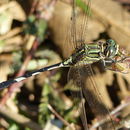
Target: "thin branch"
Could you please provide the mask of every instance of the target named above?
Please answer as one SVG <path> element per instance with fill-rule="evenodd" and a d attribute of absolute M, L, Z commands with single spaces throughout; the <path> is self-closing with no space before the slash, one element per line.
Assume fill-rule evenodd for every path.
<path fill-rule="evenodd" d="M 60 116 L 50 104 L 48 104 L 48 109 L 59 119 L 67 126 L 71 126 L 70 125 L 65 119 L 64 121 L 64 118 Z"/>
<path fill-rule="evenodd" d="M 124 109 L 124 108 L 130 105 L 130 99 L 128 99 L 125 101 L 117 107 L 112 111 L 111 110 L 110 116 L 115 117 L 116 117 L 117 113 L 120 113 L 118 112 Z M 93 125 L 90 129 L 90 130 L 94 128 L 96 128 L 100 126 L 106 122 L 107 120 L 108 114 L 105 118 L 104 116 L 105 119 L 101 120 Z M 121 122 L 120 120 L 118 123 Z M 122 120 L 124 120 L 123 118 Z"/>

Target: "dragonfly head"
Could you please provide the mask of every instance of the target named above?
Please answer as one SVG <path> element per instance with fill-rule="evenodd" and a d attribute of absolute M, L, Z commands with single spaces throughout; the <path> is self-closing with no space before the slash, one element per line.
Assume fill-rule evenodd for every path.
<path fill-rule="evenodd" d="M 108 58 L 112 58 L 116 56 L 118 52 L 119 48 L 119 47 L 114 40 L 110 39 L 108 40 L 107 40 L 105 44 L 104 55 Z"/>

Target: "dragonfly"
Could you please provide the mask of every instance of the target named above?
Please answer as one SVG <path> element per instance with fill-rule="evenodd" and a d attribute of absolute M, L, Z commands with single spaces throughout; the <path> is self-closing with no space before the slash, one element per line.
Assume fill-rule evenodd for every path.
<path fill-rule="evenodd" d="M 84 64 L 88 65 L 92 64 L 101 60 L 101 62 L 102 60 L 104 65 L 109 62 L 110 63 L 118 62 L 113 59 L 117 56 L 120 56 L 119 46 L 114 40 L 110 39 L 105 42 L 96 42 L 89 44 L 84 44 L 78 47 L 75 51 L 70 57 L 66 59 L 62 62 L 46 67 L 40 69 L 26 74 L 22 76 L 18 77 L 17 78 L 8 80 L 0 83 L 0 89 L 6 88 L 11 85 L 11 84 L 20 82 L 32 76 L 38 75 L 39 74 L 45 71 L 53 70 L 54 69 L 64 67 L 68 67 L 80 65 L 84 65 Z"/>
<path fill-rule="evenodd" d="M 98 106 L 92 94 L 84 88 L 85 81 L 83 79 L 86 74 L 89 76 L 87 78 L 92 77 L 93 73 L 91 68 L 91 64 L 101 61 L 106 69 L 110 67 L 111 67 L 111 64 L 115 64 L 121 61 L 116 60 L 116 57 L 123 57 L 123 56 L 119 48 L 119 46 L 113 39 L 109 39 L 105 42 L 103 42 L 99 41 L 88 44 L 84 42 L 76 42 L 79 41 L 77 34 L 76 25 L 76 13 L 75 15 L 76 9 L 76 0 L 72 0 L 72 19 L 71 17 L 72 24 L 71 22 L 72 30 L 71 29 L 72 37 L 71 41 L 72 40 L 70 44 L 74 44 L 72 45 L 75 46 L 75 50 L 73 52 L 70 56 L 70 57 L 59 63 L 36 70 L 32 72 L 30 72 L 22 76 L 18 77 L 0 83 L 0 89 L 3 89 L 8 87 L 12 84 L 20 82 L 32 76 L 35 76 L 43 72 L 52 70 L 58 68 L 66 67 L 70 67 L 70 69 L 68 75 L 68 81 L 72 81 L 75 87 L 76 87 L 80 90 L 80 94 L 78 95 L 80 99 L 80 100 L 85 99 L 86 99 L 91 108 L 92 107 L 98 109 L 94 111 L 96 114 L 101 113 L 103 117 L 105 114 L 109 114 L 109 112 L 107 108 L 103 108 L 100 104 Z M 84 37 L 87 37 L 86 33 L 87 31 L 86 29 L 88 21 L 88 17 L 86 14 L 85 17 L 82 22 L 81 25 L 82 27 L 81 31 L 80 41 L 84 41 Z M 80 101 L 82 111 L 81 113 L 81 117 L 83 124 L 85 130 L 88 129 L 86 114 L 85 106 L 84 102 Z M 98 92 L 96 94 L 96 88 L 95 81 L 91 78 L 90 79 L 91 86 L 95 91 L 95 97 L 96 95 L 100 101 L 101 99 Z M 90 8 L 90 0 L 88 0 L 87 8 L 84 10 L 89 10 L 88 7 Z M 111 117 L 109 117 L 109 121 L 111 121 L 113 126 L 113 123 Z M 113 70 L 116 68 L 110 68 Z M 113 128 L 114 130 L 114 125 Z M 109 67 L 108 66 L 109 63 Z"/>

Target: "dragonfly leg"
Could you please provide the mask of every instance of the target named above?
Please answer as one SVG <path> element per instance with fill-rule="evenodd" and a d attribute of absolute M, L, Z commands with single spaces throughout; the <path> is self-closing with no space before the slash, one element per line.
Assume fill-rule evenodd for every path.
<path fill-rule="evenodd" d="M 115 62 L 114 61 L 109 59 L 110 60 L 103 60 L 103 62 L 104 68 L 107 64 L 111 64 Z"/>
<path fill-rule="evenodd" d="M 112 64 L 116 62 L 116 61 L 112 59 L 106 59 L 102 60 L 104 68 L 107 69 L 111 66 L 114 65 Z"/>
<path fill-rule="evenodd" d="M 102 60 L 102 62 L 105 69 L 106 64 L 105 60 Z"/>

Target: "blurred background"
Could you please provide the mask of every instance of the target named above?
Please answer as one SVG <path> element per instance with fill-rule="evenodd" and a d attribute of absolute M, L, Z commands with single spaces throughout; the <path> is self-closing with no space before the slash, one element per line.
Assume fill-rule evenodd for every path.
<path fill-rule="evenodd" d="M 74 49 L 74 45 L 70 42 L 71 37 L 71 30 L 74 26 L 72 24 L 72 0 L 1 0 L 0 3 L 0 82 L 20 76 L 30 71 L 34 71 L 43 67 L 58 63 L 71 55 Z M 79 129 L 84 129 L 77 109 L 73 99 L 69 90 L 71 90 L 69 82 L 67 82 L 67 74 L 70 68 L 62 68 L 48 71 L 19 83 L 11 85 L 9 89 L 7 88 L 0 91 L 0 130 L 18 130 L 22 129 L 31 130 L 51 130 L 49 129 L 57 130 L 66 129 L 64 130 Z M 130 52 L 130 0 L 90 0 L 89 5 L 87 0 L 77 0 L 76 17 L 78 23 L 76 27 L 80 41 L 81 32 L 83 32 L 84 43 L 89 43 L 97 41 L 105 41 L 111 38 L 117 42 L 123 50 Z M 92 66 L 94 73 L 93 77 L 97 84 L 99 90 L 103 97 L 102 103 L 109 108 L 111 114 L 117 123 L 117 129 L 130 129 L 130 74 L 124 74 L 111 71 L 104 69 L 102 63 L 97 63 Z M 94 127 L 95 129 L 100 125 L 100 121 L 91 112 L 92 108 L 88 108 L 89 114 L 87 115 L 88 125 L 90 128 Z M 90 11 L 90 14 L 84 12 L 84 8 L 88 7 Z M 82 26 L 84 15 L 86 19 L 86 26 Z M 93 125 L 99 121 L 97 126 Z"/>

